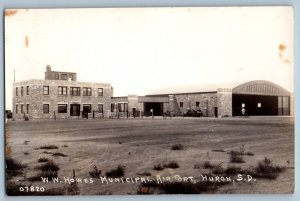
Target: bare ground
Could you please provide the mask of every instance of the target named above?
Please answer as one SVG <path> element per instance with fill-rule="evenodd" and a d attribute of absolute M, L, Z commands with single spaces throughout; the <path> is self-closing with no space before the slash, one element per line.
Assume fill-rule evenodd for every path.
<path fill-rule="evenodd" d="M 149 172 L 154 176 L 172 176 L 176 175 L 197 177 L 202 174 L 208 173 L 208 169 L 194 169 L 194 165 L 209 161 L 214 164 L 221 164 L 225 168 L 229 165 L 235 165 L 244 168 L 254 166 L 265 157 L 271 158 L 274 164 L 286 167 L 286 171 L 280 174 L 276 180 L 258 179 L 254 182 L 237 182 L 223 186 L 212 193 L 291 193 L 294 189 L 294 119 L 287 117 L 251 117 L 249 118 L 206 118 L 172 119 L 163 120 L 159 118 L 154 119 L 135 119 L 59 120 L 32 120 L 28 122 L 22 121 L 9 121 L 7 125 L 9 132 L 9 143 L 11 150 L 10 156 L 28 165 L 23 174 L 11 179 L 21 183 L 29 183 L 36 186 L 42 186 L 46 189 L 68 185 L 63 182 L 59 184 L 36 182 L 28 182 L 27 178 L 37 173 L 35 167 L 39 165 L 37 159 L 44 156 L 49 158 L 56 162 L 60 168 L 58 174 L 59 178 L 67 177 L 72 178 L 72 170 L 75 170 L 76 178 L 90 178 L 89 172 L 94 164 L 102 171 L 102 175 L 119 165 L 125 165 L 125 177 L 131 178 L 138 177 L 137 173 Z M 102 184 L 99 178 L 94 178 L 92 183 L 78 183 L 81 195 L 110 194 L 137 194 L 138 184 L 118 183 Z M 213 149 L 222 149 L 226 151 L 239 150 L 242 145 L 246 152 L 253 152 L 255 156 L 245 156 L 245 163 L 237 164 L 230 163 L 229 156 L 226 152 L 214 152 Z M 159 163 L 169 162 L 170 161 L 177 161 L 179 168 L 175 169 L 168 168 L 161 171 L 153 170 L 153 166 Z M 59 149 L 45 150 L 51 152 L 60 152 L 67 155 L 67 157 L 61 157 L 43 153 L 44 149 L 37 149 L 43 145 L 53 145 L 57 145 Z M 171 150 L 171 145 L 180 143 L 184 146 L 183 150 Z"/>

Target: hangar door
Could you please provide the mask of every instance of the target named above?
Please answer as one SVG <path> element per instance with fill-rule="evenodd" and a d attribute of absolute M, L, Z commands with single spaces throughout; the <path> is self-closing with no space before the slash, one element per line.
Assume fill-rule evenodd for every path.
<path fill-rule="evenodd" d="M 234 116 L 238 116 L 242 115 L 241 111 L 243 107 L 245 110 L 245 115 L 255 116 L 264 115 L 274 115 L 272 116 L 278 115 L 278 100 L 277 96 L 267 96 L 255 95 L 251 95 L 233 94 L 233 100 L 232 98 L 233 108 L 233 114 Z"/>
<path fill-rule="evenodd" d="M 266 81 L 260 80 L 258 81 L 254 81 L 246 83 L 234 88 L 232 91 L 232 108 L 233 116 L 239 116 L 243 115 L 241 111 L 243 107 L 245 110 L 245 115 L 262 116 L 270 116 L 268 115 L 277 116 L 286 116 L 290 115 L 290 93 L 283 88 L 273 83 Z"/>
<path fill-rule="evenodd" d="M 163 114 L 163 103 L 159 102 L 144 102 L 144 107 L 145 115 L 151 115 L 151 108 L 153 111 L 153 115 L 156 116 L 162 116 Z"/>

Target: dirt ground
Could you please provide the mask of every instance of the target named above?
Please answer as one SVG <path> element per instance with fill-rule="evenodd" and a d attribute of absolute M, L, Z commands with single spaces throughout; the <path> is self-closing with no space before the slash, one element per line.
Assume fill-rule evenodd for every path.
<path fill-rule="evenodd" d="M 17 182 L 31 184 L 49 189 L 67 185 L 64 179 L 68 177 L 72 179 L 73 169 L 75 170 L 76 178 L 90 178 L 89 172 L 94 164 L 102 171 L 102 175 L 119 165 L 125 165 L 125 178 L 136 178 L 139 173 L 150 172 L 152 176 L 171 177 L 175 175 L 199 177 L 199 175 L 208 173 L 207 169 L 195 169 L 194 165 L 209 161 L 214 164 L 220 164 L 225 168 L 231 164 L 227 152 L 233 150 L 239 150 L 242 146 L 246 152 L 252 152 L 255 156 L 244 156 L 245 163 L 233 164 L 244 168 L 255 165 L 265 157 L 271 158 L 274 164 L 287 167 L 285 171 L 275 180 L 265 179 L 259 179 L 249 182 L 237 182 L 223 186 L 213 193 L 291 193 L 294 189 L 294 119 L 289 117 L 260 117 L 238 118 L 207 118 L 163 119 L 158 117 L 154 119 L 91 119 L 55 120 L 8 121 L 10 153 L 11 157 L 27 165 L 24 174 L 13 178 Z M 102 183 L 100 178 L 93 178 L 93 183 L 78 183 L 81 195 L 109 194 L 136 194 L 139 183 Z M 37 159 L 44 156 L 50 158 L 58 164 L 60 168 L 57 176 L 63 181 L 58 184 L 39 182 L 26 182 L 27 178 L 36 174 Z M 164 163 L 176 160 L 180 167 L 176 169 L 167 168 L 161 171 L 153 170 L 153 166 L 159 163 Z M 57 150 L 50 150 L 38 149 L 41 145 L 59 145 Z M 60 152 L 68 156 L 62 157 L 41 153 L 45 151 L 54 152 Z M 180 143 L 184 146 L 184 150 L 171 150 L 171 145 Z M 215 152 L 216 149 L 227 151 L 225 152 Z"/>

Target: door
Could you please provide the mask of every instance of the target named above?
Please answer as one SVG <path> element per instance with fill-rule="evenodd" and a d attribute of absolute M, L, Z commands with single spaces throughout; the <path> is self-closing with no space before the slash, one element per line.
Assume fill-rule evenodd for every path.
<path fill-rule="evenodd" d="M 91 105 L 89 104 L 85 105 L 83 105 L 82 119 L 83 118 L 88 118 L 88 114 L 91 113 Z"/>
<path fill-rule="evenodd" d="M 218 108 L 216 107 L 214 107 L 214 113 L 215 117 L 218 117 Z"/>
<path fill-rule="evenodd" d="M 132 108 L 133 114 L 134 119 L 136 116 L 136 108 Z"/>
<path fill-rule="evenodd" d="M 73 116 L 80 116 L 80 104 L 71 104 L 70 111 L 70 115 Z"/>

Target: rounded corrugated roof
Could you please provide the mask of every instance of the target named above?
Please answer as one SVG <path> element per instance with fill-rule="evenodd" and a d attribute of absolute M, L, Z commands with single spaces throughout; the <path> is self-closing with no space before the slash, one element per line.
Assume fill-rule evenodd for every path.
<path fill-rule="evenodd" d="M 193 85 L 179 86 L 167 87 L 156 90 L 148 94 L 149 95 L 160 95 L 175 94 L 198 93 L 217 92 L 219 88 L 220 89 L 232 89 L 233 93 L 255 94 L 276 95 L 287 95 L 291 93 L 287 91 L 287 90 L 280 86 L 272 82 L 264 80 L 256 80 L 252 81 L 241 81 L 237 82 L 221 83 L 206 84 L 200 85 Z M 253 87 L 253 91 L 249 91 L 251 87 L 250 86 L 257 86 L 255 85 L 264 86 L 262 87 L 257 87 L 257 89 Z M 273 92 L 272 93 L 272 88 L 274 88 Z M 255 91 L 254 88 L 256 89 Z"/>

